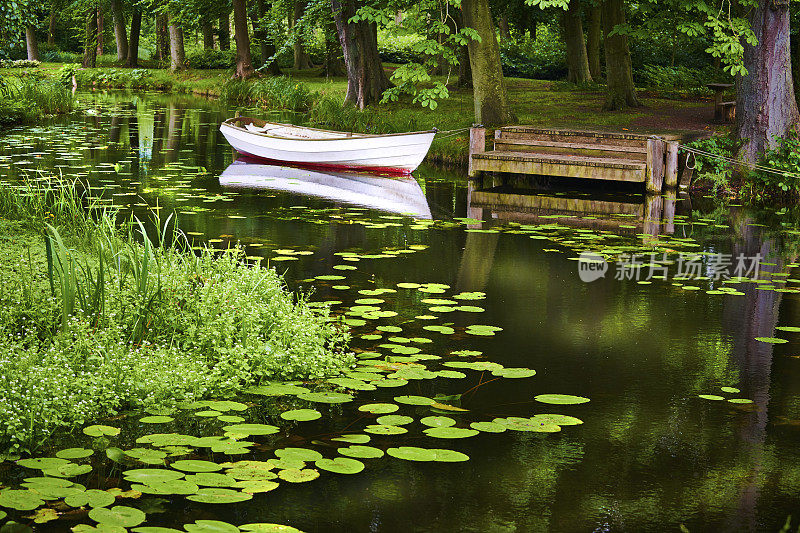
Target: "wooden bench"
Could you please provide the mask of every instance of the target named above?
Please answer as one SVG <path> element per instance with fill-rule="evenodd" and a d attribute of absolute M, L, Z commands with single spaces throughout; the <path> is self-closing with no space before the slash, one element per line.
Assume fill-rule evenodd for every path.
<path fill-rule="evenodd" d="M 727 123 L 731 123 L 735 121 L 736 111 L 736 101 L 729 101 L 727 102 L 722 102 L 719 104 L 720 110 L 720 115 L 723 121 Z"/>

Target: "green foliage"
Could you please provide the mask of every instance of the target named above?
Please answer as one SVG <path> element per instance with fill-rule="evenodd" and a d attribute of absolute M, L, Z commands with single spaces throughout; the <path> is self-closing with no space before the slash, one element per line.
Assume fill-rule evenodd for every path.
<path fill-rule="evenodd" d="M 757 169 L 749 174 L 748 181 L 750 195 L 755 197 L 770 196 L 780 196 L 788 198 L 797 198 L 800 194 L 800 147 L 800 138 L 795 130 L 782 139 L 776 139 L 777 144 L 775 148 L 765 152 L 759 162 L 759 166 L 777 170 L 779 172 L 769 172 L 762 169 Z"/>
<path fill-rule="evenodd" d="M 327 311 L 310 309 L 304 296 L 292 296 L 275 270 L 248 265 L 241 250 L 191 252 L 174 224 L 155 219 L 156 237 L 148 237 L 144 224 L 135 220 L 119 229 L 113 212 L 101 211 L 90 217 L 84 207 L 87 196 L 27 185 L 22 189 L 0 185 L 0 216 L 19 221 L 5 224 L 0 252 L 0 446 L 20 450 L 32 448 L 55 429 L 136 407 L 154 408 L 211 395 L 224 395 L 266 380 L 317 378 L 337 373 L 352 364 L 352 356 L 343 352 L 348 335 L 328 321 Z M 47 228 L 46 246 L 38 234 L 23 227 Z M 69 213 L 79 213 L 80 223 L 69 221 Z"/>
<path fill-rule="evenodd" d="M 673 91 L 683 95 L 701 96 L 707 96 L 712 93 L 705 85 L 712 80 L 718 79 L 719 75 L 714 67 L 710 66 L 700 69 L 681 66 L 673 67 L 648 64 L 638 70 L 634 71 L 634 78 L 637 85 L 646 88 L 669 92 Z M 724 82 L 730 82 L 730 79 L 725 79 Z"/>
<path fill-rule="evenodd" d="M 565 78 L 567 73 L 566 58 L 566 49 L 562 40 L 547 26 L 541 26 L 534 40 L 528 34 L 509 41 L 502 41 L 500 50 L 503 73 L 507 76 L 536 79 L 555 80 Z"/>
<path fill-rule="evenodd" d="M 695 168 L 695 181 L 706 182 L 711 186 L 713 192 L 724 191 L 728 189 L 733 175 L 733 167 L 729 163 L 714 157 L 689 155 L 689 165 Z M 729 158 L 733 158 L 736 147 L 736 143 L 731 137 L 727 136 L 716 136 L 688 143 L 687 146 L 715 155 Z"/>
<path fill-rule="evenodd" d="M 41 65 L 40 61 L 31 60 L 23 59 L 17 60 L 0 60 L 0 68 L 37 68 Z"/>
<path fill-rule="evenodd" d="M 228 69 L 235 66 L 235 52 L 230 50 L 197 50 L 187 54 L 186 59 L 186 63 L 190 68 L 201 69 Z"/>
<path fill-rule="evenodd" d="M 319 93 L 312 93 L 305 84 L 296 82 L 286 76 L 279 76 L 252 81 L 230 80 L 222 87 L 220 98 L 230 104 L 239 104 L 254 103 L 272 109 L 284 109 L 294 111 L 308 111 L 312 106 L 315 99 L 319 97 Z"/>

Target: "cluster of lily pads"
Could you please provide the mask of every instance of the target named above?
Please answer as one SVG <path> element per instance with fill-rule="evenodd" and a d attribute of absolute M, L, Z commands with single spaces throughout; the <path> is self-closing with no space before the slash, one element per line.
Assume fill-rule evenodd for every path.
<path fill-rule="evenodd" d="M 733 404 L 752 404 L 753 400 L 747 398 L 737 397 L 727 398 L 718 394 L 699 394 L 698 397 L 710 401 L 726 401 Z M 727 394 L 738 394 L 742 391 L 739 388 L 727 386 L 720 387 L 720 391 Z"/>

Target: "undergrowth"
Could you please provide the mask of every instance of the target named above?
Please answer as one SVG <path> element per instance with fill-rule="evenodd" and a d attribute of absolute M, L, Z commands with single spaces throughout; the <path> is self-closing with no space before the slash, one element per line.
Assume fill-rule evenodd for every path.
<path fill-rule="evenodd" d="M 328 319 L 327 311 L 309 308 L 305 296 L 289 293 L 277 272 L 248 264 L 241 249 L 236 248 L 221 252 L 208 249 L 195 253 L 171 218 L 147 225 L 138 220 L 120 221 L 112 210 L 102 207 L 86 193 L 57 191 L 42 185 L 28 183 L 21 186 L 0 185 L 0 326 L 0 447 L 16 452 L 30 451 L 57 429 L 75 427 L 92 419 L 135 408 L 156 408 L 210 396 L 231 396 L 245 386 L 273 380 L 319 378 L 336 374 L 353 363 L 352 355 L 345 351 L 349 334 Z M 73 184 L 61 184 L 64 189 L 80 190 Z"/>

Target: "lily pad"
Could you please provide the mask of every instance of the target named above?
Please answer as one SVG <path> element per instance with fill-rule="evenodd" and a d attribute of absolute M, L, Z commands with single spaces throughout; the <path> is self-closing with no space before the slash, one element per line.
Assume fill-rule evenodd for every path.
<path fill-rule="evenodd" d="M 387 454 L 393 457 L 404 460 L 426 462 L 435 460 L 436 454 L 433 450 L 424 448 L 407 446 L 398 447 L 388 448 L 386 451 Z"/>
<path fill-rule="evenodd" d="M 338 448 L 338 453 L 345 456 L 356 458 L 361 458 L 366 459 L 383 457 L 384 453 L 381 449 L 369 446 L 356 445 L 352 445 L 348 447 Z"/>
<path fill-rule="evenodd" d="M 561 426 L 578 425 L 583 424 L 582 420 L 578 418 L 566 415 L 558 414 L 538 414 L 530 418 L 533 422 L 544 422 L 554 424 Z"/>
<path fill-rule="evenodd" d="M 707 394 L 701 394 L 697 396 L 703 399 L 715 401 L 722 401 L 726 399 L 723 396 Z"/>
<path fill-rule="evenodd" d="M 386 414 L 394 412 L 398 410 L 399 406 L 395 404 L 383 403 L 373 403 L 371 404 L 367 404 L 361 405 L 358 409 L 359 411 L 371 413 L 376 414 Z"/>
<path fill-rule="evenodd" d="M 403 415 L 385 415 L 377 418 L 376 421 L 379 425 L 400 426 L 406 425 L 411 423 L 415 420 L 411 417 Z"/>
<path fill-rule="evenodd" d="M 482 421 L 480 422 L 472 422 L 470 425 L 471 428 L 479 431 L 491 433 L 500 433 L 505 432 L 507 428 L 503 425 L 494 422 Z"/>
<path fill-rule="evenodd" d="M 348 435 L 344 435 L 337 437 L 332 438 L 331 440 L 341 442 L 356 444 L 363 444 L 369 442 L 371 439 L 369 435 L 357 434 L 352 434 Z"/>
<path fill-rule="evenodd" d="M 786 343 L 789 341 L 788 340 L 772 337 L 756 337 L 755 340 L 766 343 L 775 344 L 781 344 Z"/>
<path fill-rule="evenodd" d="M 420 423 L 427 426 L 432 427 L 448 427 L 452 426 L 456 424 L 456 420 L 449 417 L 441 416 L 428 416 L 420 419 Z"/>
<path fill-rule="evenodd" d="M 14 509 L 20 511 L 30 511 L 44 505 L 44 501 L 34 492 L 27 490 L 21 490 L 10 489 L 0 492 L 0 507 Z"/>
<path fill-rule="evenodd" d="M 585 397 L 561 394 L 542 394 L 537 396 L 533 399 L 542 403 L 561 405 L 567 405 L 587 403 L 591 400 Z"/>
<path fill-rule="evenodd" d="M 732 398 L 727 400 L 729 403 L 740 404 L 749 404 L 754 403 L 753 400 L 744 398 Z"/>
<path fill-rule="evenodd" d="M 395 435 L 400 434 L 407 433 L 408 430 L 402 427 L 387 425 L 375 424 L 377 425 L 368 425 L 364 430 L 365 432 L 373 434 L 384 435 Z"/>
<path fill-rule="evenodd" d="M 19 465 L 28 468 L 42 470 L 64 466 L 70 464 L 68 460 L 64 458 L 50 458 L 47 457 L 43 458 L 20 459 L 17 463 Z"/>
<path fill-rule="evenodd" d="M 279 432 L 280 428 L 271 425 L 263 424 L 235 424 L 231 425 L 223 426 L 223 430 L 228 433 L 231 433 L 250 436 L 251 435 L 260 436 L 273 434 Z"/>
<path fill-rule="evenodd" d="M 431 449 L 434 453 L 434 461 L 441 462 L 463 462 L 469 460 L 469 456 L 463 453 L 454 450 L 444 449 Z"/>
<path fill-rule="evenodd" d="M 244 493 L 229 489 L 221 488 L 200 488 L 196 494 L 187 496 L 187 499 L 193 501 L 200 503 L 225 504 L 242 502 L 252 499 L 252 494 Z"/>
<path fill-rule="evenodd" d="M 281 413 L 281 418 L 285 420 L 296 421 L 310 421 L 319 419 L 322 415 L 319 411 L 312 409 L 296 409 Z"/>
<path fill-rule="evenodd" d="M 80 464 L 69 463 L 69 464 L 53 468 L 43 469 L 42 473 L 48 476 L 68 478 L 86 474 L 92 471 L 92 467 L 87 464 Z"/>
<path fill-rule="evenodd" d="M 110 526 L 129 527 L 137 526 L 145 521 L 146 517 L 145 513 L 135 508 L 124 506 L 116 506 L 111 508 L 99 507 L 89 511 L 89 517 L 99 523 Z"/>
<path fill-rule="evenodd" d="M 189 472 L 214 472 L 222 470 L 222 466 L 214 462 L 202 460 L 177 460 L 169 466 L 177 470 Z"/>
<path fill-rule="evenodd" d="M 103 425 L 94 425 L 86 427 L 82 431 L 87 435 L 91 437 L 111 436 L 115 436 L 119 434 L 121 430 L 115 427 Z"/>
<path fill-rule="evenodd" d="M 124 478 L 128 481 L 136 483 L 149 484 L 155 482 L 161 482 L 180 479 L 184 478 L 184 473 L 175 471 L 176 470 L 158 469 L 134 469 L 124 471 L 123 474 Z"/>
<path fill-rule="evenodd" d="M 245 392 L 259 395 L 270 396 L 297 395 L 303 393 L 310 392 L 307 388 L 300 386 L 289 384 L 278 383 L 276 384 L 263 385 L 249 388 Z"/>
<path fill-rule="evenodd" d="M 226 474 L 202 472 L 197 474 L 186 476 L 185 481 L 192 483 L 200 487 L 233 487 L 237 480 L 231 476 Z"/>
<path fill-rule="evenodd" d="M 144 417 L 139 420 L 142 423 L 151 424 L 164 423 L 168 423 L 174 421 L 174 417 L 159 415 L 155 415 L 153 416 L 148 416 Z"/>
<path fill-rule="evenodd" d="M 185 524 L 184 527 L 187 532 L 192 533 L 239 533 L 239 528 L 229 523 L 215 520 L 197 520 L 192 524 Z"/>
<path fill-rule="evenodd" d="M 240 526 L 241 531 L 244 531 L 250 533 L 303 533 L 302 531 L 293 527 L 285 525 L 270 523 L 254 523 L 252 524 L 247 524 Z"/>
<path fill-rule="evenodd" d="M 320 474 L 316 469 L 304 469 L 290 468 L 281 470 L 278 473 L 278 477 L 283 480 L 292 483 L 299 483 L 311 481 L 318 478 Z"/>
<path fill-rule="evenodd" d="M 425 434 L 431 437 L 452 439 L 457 438 L 467 438 L 478 434 L 480 432 L 473 429 L 449 427 L 435 427 L 424 430 Z"/>
<path fill-rule="evenodd" d="M 55 454 L 57 458 L 66 459 L 70 460 L 77 459 L 85 458 L 91 456 L 94 452 L 93 450 L 84 448 L 67 448 L 59 451 Z"/>
<path fill-rule="evenodd" d="M 432 399 L 427 397 L 408 395 L 400 396 L 394 397 L 394 401 L 400 403 L 409 405 L 424 406 L 428 406 L 436 402 Z"/>
<path fill-rule="evenodd" d="M 320 453 L 315 450 L 304 448 L 289 447 L 276 450 L 275 455 L 282 459 L 290 459 L 308 462 L 315 462 L 323 457 Z"/>
<path fill-rule="evenodd" d="M 361 472 L 366 466 L 360 461 L 345 457 L 337 457 L 333 459 L 320 459 L 314 464 L 319 468 L 336 473 L 345 474 L 355 474 Z"/>
<path fill-rule="evenodd" d="M 198 485 L 183 479 L 173 479 L 175 480 L 155 481 L 150 481 L 147 485 L 141 484 L 132 484 L 132 489 L 144 494 L 161 495 L 186 495 L 195 494 L 199 489 Z"/>
<path fill-rule="evenodd" d="M 68 505 L 72 507 L 81 507 L 88 506 L 93 508 L 100 507 L 106 507 L 113 504 L 116 500 L 115 496 L 106 491 L 95 489 L 89 489 L 89 490 L 66 497 L 64 501 Z"/>
<path fill-rule="evenodd" d="M 720 387 L 720 390 L 727 393 L 733 393 L 731 394 L 741 393 L 740 389 L 734 387 L 722 386 L 724 387 Z"/>
<path fill-rule="evenodd" d="M 492 371 L 492 375 L 500 377 L 509 378 L 526 378 L 534 376 L 536 373 L 536 371 L 532 369 L 522 368 L 503 368 Z"/>
<path fill-rule="evenodd" d="M 310 392 L 306 393 L 298 394 L 298 398 L 319 403 L 345 403 L 353 400 L 353 396 L 345 393 L 329 392 Z"/>
<path fill-rule="evenodd" d="M 236 482 L 235 486 L 245 493 L 252 494 L 268 492 L 279 487 L 279 483 L 273 481 L 267 480 L 253 479 L 255 480 L 244 480 Z"/>

